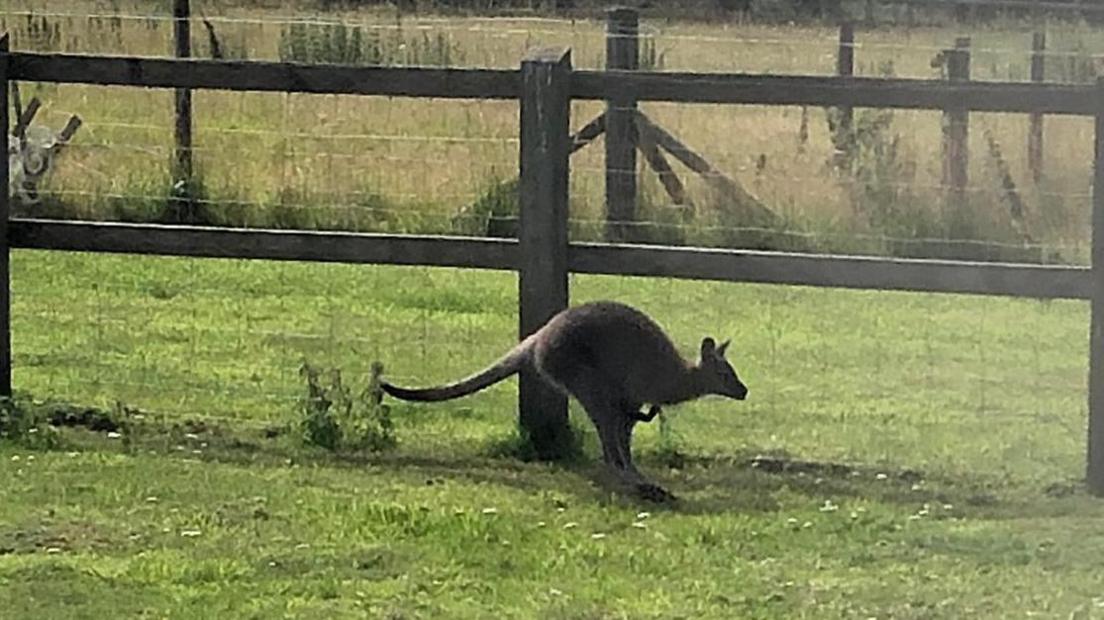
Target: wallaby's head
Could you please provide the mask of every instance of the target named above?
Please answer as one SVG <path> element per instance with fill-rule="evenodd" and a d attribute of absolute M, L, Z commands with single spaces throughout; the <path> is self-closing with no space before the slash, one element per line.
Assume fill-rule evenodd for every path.
<path fill-rule="evenodd" d="M 699 364 L 700 375 L 707 392 L 730 397 L 739 400 L 744 400 L 747 396 L 749 390 L 739 378 L 735 370 L 725 357 L 725 353 L 730 341 L 726 341 L 717 346 L 713 338 L 707 337 L 702 340 L 701 347 L 701 358 Z"/>

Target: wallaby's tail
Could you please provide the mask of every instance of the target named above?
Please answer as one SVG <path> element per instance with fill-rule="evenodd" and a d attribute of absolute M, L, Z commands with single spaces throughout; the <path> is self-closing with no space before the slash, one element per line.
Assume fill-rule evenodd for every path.
<path fill-rule="evenodd" d="M 396 398 L 411 401 L 440 401 L 453 399 L 468 395 L 484 389 L 517 373 L 528 360 L 532 346 L 532 335 L 516 346 L 491 366 L 476 374 L 453 383 L 431 388 L 413 389 L 398 387 L 384 381 L 379 385 L 386 393 Z"/>

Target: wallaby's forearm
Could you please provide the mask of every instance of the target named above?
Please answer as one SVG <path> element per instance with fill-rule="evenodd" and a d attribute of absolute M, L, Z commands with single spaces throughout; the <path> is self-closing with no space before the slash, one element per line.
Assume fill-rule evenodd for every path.
<path fill-rule="evenodd" d="M 660 405 L 652 405 L 647 413 L 633 410 L 631 414 L 632 419 L 639 422 L 648 423 L 652 421 L 656 416 L 662 412 Z"/>

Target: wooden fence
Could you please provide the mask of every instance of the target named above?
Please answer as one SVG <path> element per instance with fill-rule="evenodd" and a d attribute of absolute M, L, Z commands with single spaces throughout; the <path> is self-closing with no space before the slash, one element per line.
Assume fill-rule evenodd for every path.
<path fill-rule="evenodd" d="M 968 184 L 969 138 L 969 116 L 962 110 L 944 110 L 943 183 L 955 206 L 960 206 Z M 971 37 L 956 37 L 953 46 L 939 52 L 932 60 L 933 67 L 941 65 L 944 69 L 948 80 L 961 82 L 970 80 L 971 52 Z M 1038 185 L 1043 180 L 1044 160 L 1044 114 L 1034 111 L 1030 116 L 1026 147 L 1028 168 L 1033 182 Z M 839 25 L 836 75 L 847 77 L 854 76 L 856 39 L 854 22 L 846 21 Z M 1032 33 L 1029 67 L 1029 80 L 1034 83 L 1044 83 L 1046 79 L 1046 33 L 1040 30 Z M 840 110 L 839 130 L 844 135 L 849 134 L 852 124 L 852 109 L 848 107 Z M 844 159 L 848 153 L 839 153 Z"/>
<path fill-rule="evenodd" d="M 0 393 L 11 394 L 9 248 L 231 258 L 443 266 L 515 270 L 519 273 L 520 336 L 530 333 L 568 302 L 567 273 L 574 272 L 856 288 L 1080 299 L 1092 301 L 1087 480 L 1093 492 L 1104 494 L 1104 281 L 1104 190 L 1104 181 L 1104 83 L 1091 86 L 839 77 L 776 76 L 629 71 L 575 71 L 568 50 L 544 50 L 529 55 L 517 70 L 391 68 L 49 54 L 11 53 L 4 35 L 0 47 L 0 125 L 11 126 L 6 98 L 10 80 L 177 89 L 207 89 L 447 98 L 520 100 L 520 231 L 516 239 L 263 230 L 9 218 L 9 195 L 0 192 Z M 1093 116 L 1096 120 L 1096 160 L 1093 201 L 1093 268 L 886 258 L 568 242 L 567 229 L 570 103 L 579 99 L 611 102 L 638 101 L 927 109 Z M 520 420 L 543 455 L 554 456 L 567 419 L 566 401 L 523 374 L 520 393 Z M 0 184 L 7 186 L 8 167 L 0 165 Z"/>

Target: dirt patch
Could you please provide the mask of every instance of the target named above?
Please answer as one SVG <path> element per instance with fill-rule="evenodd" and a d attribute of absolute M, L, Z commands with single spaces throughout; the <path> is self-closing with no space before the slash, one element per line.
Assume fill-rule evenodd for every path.
<path fill-rule="evenodd" d="M 54 553 L 93 548 L 105 548 L 114 544 L 105 531 L 94 523 L 74 521 L 70 522 L 54 522 L 47 520 L 40 523 L 0 529 L 0 555 L 37 553 L 38 552 Z"/>
<path fill-rule="evenodd" d="M 744 462 L 745 466 L 773 474 L 803 474 L 837 478 L 861 475 L 867 472 L 863 469 L 849 465 L 840 463 L 810 461 L 768 456 L 756 456 Z M 899 479 L 904 482 L 918 482 L 924 478 L 923 473 L 909 468 L 885 475 Z"/>
<path fill-rule="evenodd" d="M 70 428 L 81 427 L 97 432 L 117 432 L 121 426 L 112 414 L 93 408 L 86 408 L 70 406 L 59 406 L 49 411 L 47 419 L 50 424 L 57 427 L 66 427 Z"/>

